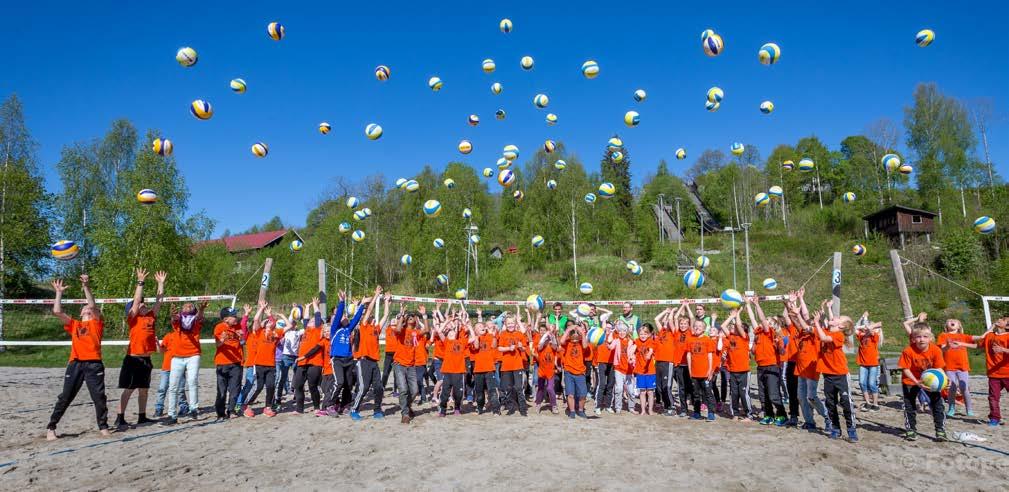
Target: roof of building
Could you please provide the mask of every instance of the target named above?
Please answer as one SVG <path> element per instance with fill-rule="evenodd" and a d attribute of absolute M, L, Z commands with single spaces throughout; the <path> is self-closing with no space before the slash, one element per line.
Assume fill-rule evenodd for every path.
<path fill-rule="evenodd" d="M 903 212 L 924 215 L 931 217 L 936 217 L 938 214 L 929 211 L 898 205 L 894 205 L 864 216 L 863 215 L 863 220 L 868 220 L 875 217 L 888 214 L 894 212 Z"/>
<path fill-rule="evenodd" d="M 301 239 L 300 235 L 294 229 L 281 229 L 283 230 L 268 231 L 246 234 L 236 235 L 200 242 L 194 245 L 194 249 L 213 244 L 220 244 L 224 245 L 228 252 L 231 253 L 261 249 L 270 245 L 285 236 L 288 232 L 292 232 Z"/>

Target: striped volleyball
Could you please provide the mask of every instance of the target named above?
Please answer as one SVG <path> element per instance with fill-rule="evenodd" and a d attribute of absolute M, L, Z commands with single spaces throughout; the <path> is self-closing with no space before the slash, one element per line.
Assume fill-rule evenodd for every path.
<path fill-rule="evenodd" d="M 705 54 L 710 57 L 718 56 L 724 50 L 724 44 L 720 35 L 711 32 L 704 36 L 703 35 L 702 43 L 702 47 Z"/>
<path fill-rule="evenodd" d="M 534 96 L 533 103 L 536 107 L 541 109 L 547 107 L 549 103 L 549 97 L 544 94 L 538 94 Z"/>
<path fill-rule="evenodd" d="M 634 268 L 629 269 L 630 273 L 635 276 L 639 276 L 643 274 L 643 269 L 644 268 L 639 265 L 635 264 Z"/>
<path fill-rule="evenodd" d="M 362 221 L 367 218 L 367 214 L 362 210 L 359 210 L 354 212 L 353 217 L 356 221 Z"/>
<path fill-rule="evenodd" d="M 791 160 L 785 160 L 782 164 L 782 169 L 785 171 L 790 171 L 794 169 L 794 162 Z"/>
<path fill-rule="evenodd" d="M 897 172 L 901 165 L 901 160 L 899 156 L 895 154 L 890 153 L 883 156 L 881 160 L 881 163 L 886 171 L 891 172 Z"/>
<path fill-rule="evenodd" d="M 473 148 L 472 143 L 468 140 L 462 140 L 458 145 L 458 151 L 463 154 L 470 154 Z"/>
<path fill-rule="evenodd" d="M 171 154 L 173 150 L 173 144 L 170 140 L 166 139 L 156 138 L 152 144 L 152 150 L 159 155 L 164 156 L 172 155 Z"/>
<path fill-rule="evenodd" d="M 462 216 L 464 219 L 468 219 L 472 217 L 472 211 L 471 209 L 467 207 L 468 208 L 464 208 L 462 212 Z"/>
<path fill-rule="evenodd" d="M 480 243 L 480 236 L 476 234 L 473 234 L 469 236 L 469 241 L 472 245 L 476 245 Z"/>
<path fill-rule="evenodd" d="M 318 126 L 318 131 L 322 134 L 328 134 L 331 130 L 331 125 L 327 122 L 320 122 Z"/>
<path fill-rule="evenodd" d="M 412 256 L 408 254 L 404 254 L 400 259 L 400 263 L 404 266 L 408 266 L 412 264 Z"/>
<path fill-rule="evenodd" d="M 711 102 L 719 103 L 723 100 L 724 96 L 724 90 L 716 86 L 709 88 L 706 94 L 707 100 Z"/>
<path fill-rule="evenodd" d="M 79 253 L 79 248 L 74 241 L 68 240 L 60 240 L 51 246 L 51 254 L 55 259 L 63 261 L 68 261 L 77 257 Z"/>
<path fill-rule="evenodd" d="M 867 250 L 865 246 L 861 244 L 855 244 L 852 248 L 852 253 L 856 256 L 863 256 L 866 254 Z"/>
<path fill-rule="evenodd" d="M 770 196 L 768 193 L 760 192 L 755 195 L 754 200 L 754 204 L 759 208 L 766 206 L 770 201 Z"/>
<path fill-rule="evenodd" d="M 974 221 L 973 226 L 975 231 L 982 234 L 990 234 L 996 231 L 996 222 L 991 217 L 987 216 L 981 216 Z"/>
<path fill-rule="evenodd" d="M 181 47 L 177 52 L 176 57 L 176 61 L 181 65 L 185 67 L 190 67 L 196 64 L 198 60 L 198 56 L 196 51 L 190 47 Z"/>
<path fill-rule="evenodd" d="M 404 189 L 405 186 L 407 182 L 407 179 L 403 178 L 398 178 L 395 182 L 395 186 L 400 189 Z"/>
<path fill-rule="evenodd" d="M 815 164 L 813 160 L 809 158 L 802 158 L 799 162 L 798 167 L 800 171 L 805 172 L 810 172 L 815 168 Z"/>
<path fill-rule="evenodd" d="M 246 92 L 247 88 L 247 84 L 243 79 L 239 78 L 235 78 L 230 81 L 229 84 L 230 87 L 233 92 L 241 94 Z"/>
<path fill-rule="evenodd" d="M 345 203 L 348 208 L 356 208 L 360 205 L 360 201 L 357 197 L 351 196 L 349 197 L 348 197 Z"/>
<path fill-rule="evenodd" d="M 598 189 L 598 193 L 600 197 L 604 198 L 608 198 L 612 197 L 615 193 L 615 187 L 612 183 L 608 182 L 604 182 L 599 185 Z"/>
<path fill-rule="evenodd" d="M 419 190 L 420 184 L 415 180 L 410 179 L 406 181 L 403 186 L 403 190 L 404 189 L 409 192 L 415 192 Z"/>
<path fill-rule="evenodd" d="M 551 153 L 555 151 L 557 147 L 556 142 L 548 139 L 544 142 L 544 146 L 543 147 L 545 152 L 547 153 Z"/>
<path fill-rule="evenodd" d="M 268 154 L 269 150 L 266 144 L 262 142 L 257 142 L 251 146 L 251 151 L 253 155 L 260 158 L 264 157 Z"/>
<path fill-rule="evenodd" d="M 534 248 L 538 248 L 542 246 L 543 246 L 544 242 L 545 241 L 543 237 L 539 235 L 534 235 L 531 240 L 531 244 Z"/>
<path fill-rule="evenodd" d="M 640 116 L 638 112 L 632 110 L 625 113 L 624 120 L 625 125 L 629 127 L 637 127 L 640 123 Z"/>
<path fill-rule="evenodd" d="M 934 41 L 935 37 L 935 33 L 930 29 L 924 29 L 919 31 L 916 35 L 915 40 L 916 45 L 920 47 L 927 47 Z"/>
<path fill-rule="evenodd" d="M 851 192 L 847 192 L 842 195 L 842 201 L 845 203 L 851 203 L 855 201 L 856 197 L 855 193 Z"/>
<path fill-rule="evenodd" d="M 384 65 L 378 65 L 375 70 L 375 76 L 377 80 L 381 81 L 385 81 L 389 79 L 391 75 L 391 71 L 389 67 Z"/>
<path fill-rule="evenodd" d="M 759 105 L 759 109 L 761 113 L 765 114 L 769 114 L 773 112 L 774 106 L 773 102 L 766 100 Z"/>
<path fill-rule="evenodd" d="M 782 187 L 776 185 L 769 188 L 768 193 L 772 199 L 781 198 L 783 195 L 783 191 Z"/>
<path fill-rule="evenodd" d="M 545 304 L 541 296 L 537 294 L 533 294 L 528 296 L 526 300 L 526 307 L 531 310 L 535 311 L 539 311 L 543 309 Z"/>
<path fill-rule="evenodd" d="M 509 19 L 505 18 L 500 21 L 499 25 L 499 29 L 504 33 L 510 33 L 513 27 L 513 22 Z"/>
<path fill-rule="evenodd" d="M 338 227 L 339 232 L 343 234 L 350 232 L 352 227 L 350 223 L 346 222 L 341 222 Z"/>
<path fill-rule="evenodd" d="M 546 184 L 548 189 L 552 190 L 556 189 L 557 185 L 557 184 L 556 180 L 551 179 L 549 180 L 548 180 Z"/>
<path fill-rule="evenodd" d="M 485 73 L 491 73 L 495 71 L 496 65 L 493 59 L 485 59 L 482 63 L 482 68 Z"/>
<path fill-rule="evenodd" d="M 156 203 L 158 198 L 156 194 L 153 190 L 149 189 L 141 189 L 137 194 L 137 201 L 143 204 L 148 205 Z"/>
<path fill-rule="evenodd" d="M 423 206 L 423 211 L 425 215 L 430 218 L 434 218 L 439 216 L 442 210 L 442 204 L 437 200 L 432 199 L 425 202 Z"/>
<path fill-rule="evenodd" d="M 677 148 L 675 152 L 675 156 L 677 160 L 682 160 L 686 158 L 687 154 L 684 148 Z"/>
<path fill-rule="evenodd" d="M 467 298 L 468 294 L 467 290 L 463 288 L 460 288 L 456 290 L 454 294 L 455 298 L 459 300 L 463 300 Z"/>
<path fill-rule="evenodd" d="M 470 114 L 467 120 L 467 121 L 470 126 L 476 126 L 479 124 L 480 120 L 479 116 L 475 114 Z"/>
<path fill-rule="evenodd" d="M 781 53 L 780 47 L 774 43 L 763 44 L 758 52 L 758 58 L 761 64 L 771 65 L 776 63 L 780 57 Z"/>
<path fill-rule="evenodd" d="M 366 124 L 365 133 L 368 139 L 372 140 L 376 140 L 380 138 L 383 134 L 383 130 L 381 126 L 377 124 L 372 123 L 367 125 Z"/>
<path fill-rule="evenodd" d="M 483 177 L 488 178 L 494 175 L 494 172 L 492 168 L 487 167 L 483 169 L 482 173 Z"/>
<path fill-rule="evenodd" d="M 521 190 L 515 190 L 513 193 L 513 197 L 516 202 L 520 202 L 523 200 L 524 196 L 524 192 Z"/>
<path fill-rule="evenodd" d="M 745 146 L 739 142 L 735 142 L 730 145 L 730 149 L 731 153 L 738 156 L 744 154 Z"/>
<path fill-rule="evenodd" d="M 556 160 L 554 164 L 555 169 L 562 171 L 567 168 L 566 167 L 566 162 L 563 160 Z"/>
<path fill-rule="evenodd" d="M 696 268 L 700 270 L 704 270 L 710 266 L 710 260 L 706 255 L 701 255 L 696 258 L 695 263 Z"/>
<path fill-rule="evenodd" d="M 520 153 L 519 148 L 515 145 L 509 144 L 504 147 L 502 156 L 509 161 L 514 161 L 519 157 Z"/>
<path fill-rule="evenodd" d="M 740 307 L 744 301 L 742 295 L 737 291 L 733 289 L 726 289 L 720 294 L 720 299 L 723 306 L 728 309 L 735 309 Z"/>
<path fill-rule="evenodd" d="M 504 120 L 506 117 L 506 113 L 503 109 L 500 109 L 496 110 L 495 115 L 496 119 L 500 120 Z"/>
<path fill-rule="evenodd" d="M 516 179 L 514 172 L 509 169 L 504 169 L 499 172 L 497 179 L 499 184 L 504 187 L 508 187 L 512 185 Z"/>
<path fill-rule="evenodd" d="M 361 230 L 355 230 L 352 234 L 352 239 L 356 242 L 363 242 L 366 236 L 365 233 Z"/>
<path fill-rule="evenodd" d="M 607 143 L 607 149 L 612 152 L 618 150 L 623 147 L 623 141 L 618 137 L 611 137 Z"/>
<path fill-rule="evenodd" d="M 498 95 L 503 91 L 503 87 L 501 83 L 496 82 L 491 85 L 491 91 L 494 95 Z M 503 113 L 503 111 L 500 112 Z"/>
<path fill-rule="evenodd" d="M 444 240 L 440 238 L 435 238 L 437 239 L 434 239 L 432 244 L 436 249 L 440 249 L 444 247 L 446 245 L 445 244 Z"/>
<path fill-rule="evenodd" d="M 599 66 L 597 62 L 593 60 L 587 60 L 582 64 L 581 71 L 584 76 L 589 79 L 594 79 L 599 73 Z"/>
<path fill-rule="evenodd" d="M 520 61 L 520 65 L 522 69 L 527 70 L 527 71 L 532 69 L 534 65 L 534 61 L 532 57 L 527 55 L 522 57 Z"/>
<path fill-rule="evenodd" d="M 763 280 L 763 284 L 764 289 L 768 290 L 772 290 L 776 289 L 778 284 L 776 280 L 772 278 L 767 278 Z"/>
<path fill-rule="evenodd" d="M 584 197 L 585 202 L 590 204 L 594 204 L 596 200 L 596 195 L 592 193 L 587 193 Z"/>
<path fill-rule="evenodd" d="M 945 372 L 940 369 L 931 368 L 922 372 L 920 379 L 921 384 L 927 388 L 929 392 L 935 393 L 940 392 L 948 388 L 949 380 Z"/>
<path fill-rule="evenodd" d="M 625 264 L 625 268 L 630 271 L 640 267 L 639 263 L 634 260 L 628 260 Z"/>
<path fill-rule="evenodd" d="M 278 22 L 272 22 L 268 24 L 267 30 L 268 34 L 272 39 L 276 41 L 280 41 L 285 35 L 286 31 L 284 26 Z"/>
<path fill-rule="evenodd" d="M 587 338 L 589 343 L 597 347 L 601 345 L 605 342 L 606 338 L 606 333 L 604 329 L 597 327 L 589 330 L 587 334 Z"/>
<path fill-rule="evenodd" d="M 499 170 L 502 170 L 510 168 L 512 164 L 512 161 L 507 159 L 503 157 L 500 157 L 496 162 L 496 164 Z"/>
<path fill-rule="evenodd" d="M 697 289 L 703 286 L 705 278 L 703 274 L 700 270 L 696 269 L 691 269 L 685 273 L 683 277 L 683 281 L 686 287 L 693 289 Z"/>
<path fill-rule="evenodd" d="M 639 90 L 635 90 L 632 96 L 635 101 L 638 102 L 643 102 L 647 97 L 647 92 L 642 89 L 637 89 Z"/>
<path fill-rule="evenodd" d="M 623 161 L 624 157 L 623 153 L 619 151 L 614 151 L 609 154 L 609 159 L 615 163 L 619 163 Z"/>
<path fill-rule="evenodd" d="M 303 248 L 303 243 L 301 240 L 295 239 L 289 244 L 289 247 L 290 251 L 294 252 L 298 252 L 302 250 Z"/>
<path fill-rule="evenodd" d="M 592 308 L 589 304 L 581 303 L 576 307 L 576 311 L 579 316 L 586 317 L 590 316 L 592 312 Z"/>
<path fill-rule="evenodd" d="M 705 102 L 705 107 L 707 111 L 712 112 L 713 112 L 717 111 L 720 107 L 720 103 L 716 102 L 708 101 Z"/>
<path fill-rule="evenodd" d="M 203 120 L 209 120 L 213 115 L 213 109 L 210 103 L 199 99 L 192 102 L 190 108 L 191 114 L 198 119 Z"/>
<path fill-rule="evenodd" d="M 907 164 L 902 164 L 898 169 L 899 173 L 903 175 L 909 175 L 913 172 L 913 168 L 911 165 Z"/>
<path fill-rule="evenodd" d="M 590 295 L 593 291 L 593 287 L 591 283 L 587 282 L 584 282 L 580 284 L 579 288 L 579 292 L 585 295 Z"/>
<path fill-rule="evenodd" d="M 429 79 L 428 84 L 431 90 L 436 92 L 441 90 L 443 86 L 442 80 L 439 77 L 435 76 Z"/>
<path fill-rule="evenodd" d="M 548 113 L 545 118 L 545 120 L 548 126 L 552 126 L 554 125 L 558 122 L 558 118 L 556 114 L 552 113 Z"/>
<path fill-rule="evenodd" d="M 449 278 L 448 275 L 444 274 L 439 274 L 436 278 L 438 284 L 441 285 L 445 285 L 449 282 Z"/>

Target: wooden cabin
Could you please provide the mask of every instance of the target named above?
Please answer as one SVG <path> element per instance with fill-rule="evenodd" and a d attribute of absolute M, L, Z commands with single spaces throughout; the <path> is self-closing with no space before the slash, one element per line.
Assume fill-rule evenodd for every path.
<path fill-rule="evenodd" d="M 870 232 L 877 232 L 888 237 L 892 243 L 897 244 L 903 249 L 906 243 L 918 238 L 924 237 L 925 241 L 930 243 L 931 236 L 935 230 L 935 219 L 938 215 L 932 212 L 898 205 L 894 205 L 863 217 L 865 228 L 865 235 L 867 239 Z"/>

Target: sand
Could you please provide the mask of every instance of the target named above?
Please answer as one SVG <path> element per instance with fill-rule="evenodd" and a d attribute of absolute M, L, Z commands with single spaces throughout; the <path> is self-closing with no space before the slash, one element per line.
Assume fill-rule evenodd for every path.
<path fill-rule="evenodd" d="M 584 490 L 705 487 L 720 490 L 807 490 L 894 489 L 923 490 L 928 488 L 997 489 L 1009 485 L 1009 431 L 958 416 L 948 422 L 948 431 L 969 431 L 989 439 L 980 445 L 933 442 L 931 417 L 919 414 L 919 429 L 924 436 L 911 444 L 898 437 L 904 421 L 896 398 L 887 398 L 884 410 L 863 413 L 858 443 L 828 440 L 825 436 L 794 429 L 782 429 L 723 419 L 710 423 L 672 417 L 603 414 L 601 418 L 571 420 L 562 415 L 531 411 L 529 417 L 466 414 L 439 419 L 427 404 L 412 425 L 401 425 L 387 392 L 385 406 L 390 416 L 383 420 L 318 417 L 285 412 L 273 418 L 235 419 L 217 424 L 212 410 L 215 380 L 213 370 L 203 369 L 200 378 L 201 418 L 171 427 L 149 425 L 100 437 L 87 391 L 83 389 L 60 423 L 61 440 L 46 442 L 45 426 L 62 381 L 61 369 L 0 368 L 0 483 L 4 490 L 126 489 L 155 490 L 197 488 L 215 490 L 242 488 L 316 490 L 339 488 L 397 490 L 545 490 Z M 983 416 L 988 409 L 981 381 L 974 381 L 974 403 Z M 110 425 L 114 419 L 119 389 L 109 388 Z M 119 369 L 108 369 L 106 383 L 114 387 Z M 136 421 L 134 399 L 126 420 Z"/>

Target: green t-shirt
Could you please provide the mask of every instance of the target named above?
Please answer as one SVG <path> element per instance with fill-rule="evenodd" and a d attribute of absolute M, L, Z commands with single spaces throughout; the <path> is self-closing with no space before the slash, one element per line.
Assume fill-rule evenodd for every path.
<path fill-rule="evenodd" d="M 558 318 L 555 314 L 549 314 L 547 318 L 547 322 L 549 326 L 558 328 L 558 334 L 563 335 L 565 330 L 568 319 L 567 315 L 562 315 Z"/>

